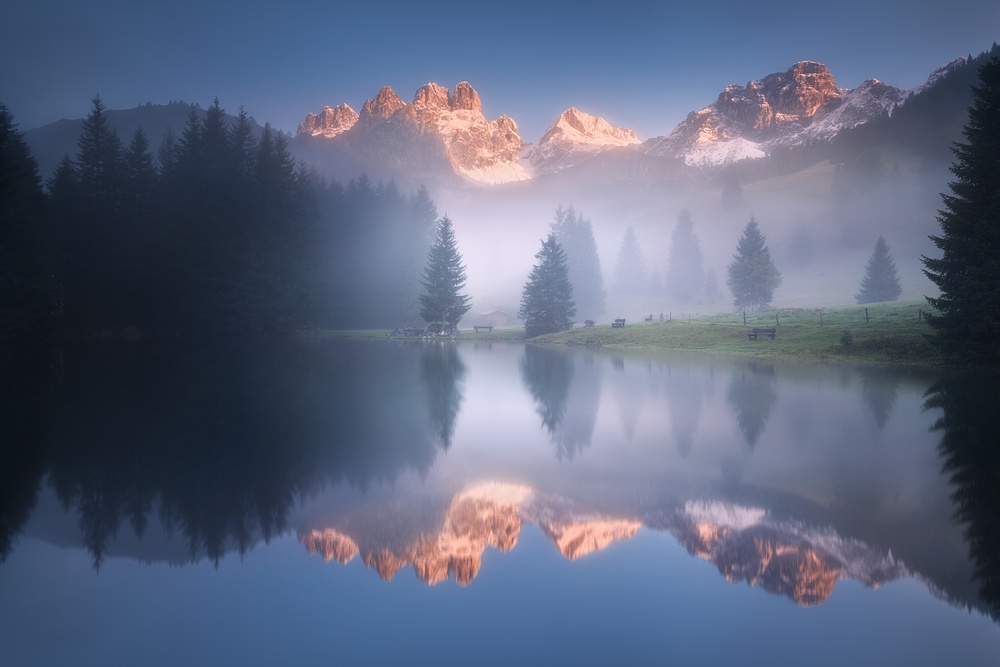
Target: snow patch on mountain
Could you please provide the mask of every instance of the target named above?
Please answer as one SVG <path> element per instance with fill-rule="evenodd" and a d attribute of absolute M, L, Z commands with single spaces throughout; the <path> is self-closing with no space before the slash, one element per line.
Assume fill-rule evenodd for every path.
<path fill-rule="evenodd" d="M 690 165 L 720 165 L 740 160 L 761 158 L 777 147 L 830 139 L 843 129 L 851 128 L 891 112 L 906 99 L 906 92 L 871 78 L 854 90 L 839 88 L 826 65 L 812 61 L 800 61 L 785 72 L 774 73 L 744 86 L 729 85 L 712 105 L 691 114 L 667 136 L 654 138 L 642 144 L 641 149 L 648 154 L 667 157 L 681 157 Z"/>
<path fill-rule="evenodd" d="M 572 107 L 563 112 L 555 122 L 547 128 L 537 143 L 526 148 L 522 153 L 522 161 L 526 163 L 533 175 L 559 172 L 609 148 L 637 145 L 641 142 L 635 132 L 627 128 L 613 126 L 601 117 L 596 117 Z"/>

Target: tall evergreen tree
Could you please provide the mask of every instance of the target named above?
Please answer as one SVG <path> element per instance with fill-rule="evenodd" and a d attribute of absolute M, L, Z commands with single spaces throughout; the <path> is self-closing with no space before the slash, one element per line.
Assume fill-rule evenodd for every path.
<path fill-rule="evenodd" d="M 693 304 L 705 291 L 705 278 L 704 261 L 698 238 L 693 232 L 693 219 L 686 209 L 681 211 L 672 234 L 669 262 L 666 280 L 666 289 L 668 294 L 677 304 Z"/>
<path fill-rule="evenodd" d="M 595 319 L 604 313 L 605 301 L 602 272 L 591 222 L 571 206 L 567 209 L 558 206 L 550 229 L 555 233 L 558 242 L 566 253 L 570 278 L 577 307 L 577 312 L 583 317 Z"/>
<path fill-rule="evenodd" d="M 927 301 L 939 313 L 928 319 L 935 332 L 931 338 L 946 354 L 978 363 L 993 364 L 1000 362 L 1000 207 L 1000 172 L 997 168 L 997 157 L 1000 153 L 1000 59 L 994 56 L 979 69 L 979 85 L 973 88 L 973 101 L 963 133 L 966 141 L 955 145 L 953 150 L 956 160 L 950 169 L 956 180 L 950 183 L 951 194 L 942 194 L 944 208 L 938 216 L 942 234 L 929 237 L 943 254 L 940 258 L 923 257 L 924 273 L 939 287 L 940 295 Z"/>
<path fill-rule="evenodd" d="M 550 232 L 539 252 L 534 256 L 540 261 L 533 267 L 523 291 L 518 317 L 525 322 L 526 337 L 530 338 L 547 333 L 553 333 L 571 328 L 576 312 L 573 296 L 573 288 L 570 282 L 566 255 L 558 242 L 554 233 Z"/>
<path fill-rule="evenodd" d="M 79 140 L 76 168 L 82 194 L 93 213 L 99 216 L 105 216 L 117 211 L 120 192 L 122 169 L 122 146 L 116 132 L 109 126 L 104 105 L 99 95 L 92 99 L 92 108 L 84 122 L 83 131 Z"/>
<path fill-rule="evenodd" d="M 54 321 L 56 309 L 56 287 L 53 277 L 53 260 L 50 242 L 43 225 L 44 196 L 36 162 L 7 108 L 0 103 L 0 338 L 31 338 L 50 328 Z"/>
<path fill-rule="evenodd" d="M 471 298 L 461 292 L 466 282 L 466 271 L 459 252 L 451 220 L 446 215 L 439 223 L 435 240 L 428 252 L 422 283 L 424 289 L 420 297 L 420 313 L 425 322 L 438 326 L 443 332 L 454 330 L 463 316 L 471 307 Z"/>
<path fill-rule="evenodd" d="M 858 304 L 886 301 L 896 301 L 902 292 L 895 264 L 886 241 L 883 237 L 879 237 L 866 267 L 866 273 L 862 280 L 859 293 L 854 296 Z"/>
<path fill-rule="evenodd" d="M 435 224 L 438 218 L 437 209 L 426 188 L 421 185 L 415 194 L 411 195 L 406 202 L 405 230 L 395 235 L 401 243 L 399 262 L 399 283 L 395 286 L 398 297 L 398 309 L 400 322 L 415 323 L 420 320 L 420 283 L 424 261 L 434 236 Z"/>
<path fill-rule="evenodd" d="M 774 291 L 781 283 L 781 275 L 772 261 L 765 237 L 761 232 L 755 219 L 752 215 L 738 243 L 737 253 L 728 268 L 728 278 L 727 283 L 734 297 L 733 303 L 736 310 L 760 310 L 770 306 Z"/>
<path fill-rule="evenodd" d="M 129 213 L 142 215 L 148 212 L 155 185 L 156 171 L 154 165 L 154 159 L 149 150 L 149 144 L 145 134 L 141 128 L 137 128 L 129 145 L 123 155 L 124 181 L 124 204 Z"/>
<path fill-rule="evenodd" d="M 619 295 L 632 295 L 643 294 L 648 291 L 649 282 L 646 273 L 642 252 L 633 228 L 629 226 L 625 232 L 618 256 L 613 287 L 613 291 Z"/>

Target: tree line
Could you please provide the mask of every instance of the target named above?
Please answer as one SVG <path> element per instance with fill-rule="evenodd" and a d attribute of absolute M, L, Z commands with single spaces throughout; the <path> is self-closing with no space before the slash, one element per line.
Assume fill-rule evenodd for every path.
<path fill-rule="evenodd" d="M 268 334 L 314 322 L 318 326 L 385 326 L 402 318 L 417 318 L 419 277 L 438 212 L 425 188 L 406 196 L 392 183 L 372 183 L 364 174 L 346 185 L 326 181 L 292 160 L 285 136 L 267 125 L 257 134 L 244 110 L 229 118 L 216 100 L 201 120 L 193 109 L 180 135 L 168 131 L 155 157 L 141 128 L 125 146 L 108 122 L 104 104 L 95 96 L 73 158 L 67 155 L 43 188 L 36 163 L 7 109 L 0 105 L 0 140 L 2 147 L 0 253 L 3 268 L 0 286 L 4 335 L 18 337 L 59 330 L 94 335 L 147 332 L 163 335 Z"/>

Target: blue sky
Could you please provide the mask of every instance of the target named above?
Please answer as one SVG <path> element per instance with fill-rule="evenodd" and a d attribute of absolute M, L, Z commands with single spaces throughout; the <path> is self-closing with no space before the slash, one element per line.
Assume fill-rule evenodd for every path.
<path fill-rule="evenodd" d="M 95 93 L 112 109 L 179 100 L 209 105 L 216 96 L 229 112 L 242 106 L 258 120 L 292 132 L 308 112 L 345 101 L 357 110 L 385 84 L 407 100 L 428 80 L 450 87 L 465 79 L 480 93 L 489 120 L 505 113 L 520 124 L 522 137 L 531 142 L 566 108 L 573 106 L 635 130 L 642 139 L 667 133 L 690 112 L 710 104 L 727 84 L 743 84 L 806 59 L 826 63 L 842 87 L 854 87 L 870 76 L 907 89 L 922 82 L 933 69 L 960 56 L 981 53 L 1000 37 L 1000 3 L 994 0 L 787 2 L 688 2 L 680 7 L 650 1 L 558 2 L 323 2 L 246 0 L 240 3 L 180 0 L 174 2 L 39 0 L 11 3 L 0 22 L 0 96 L 24 131 L 62 118 L 83 118 Z"/>

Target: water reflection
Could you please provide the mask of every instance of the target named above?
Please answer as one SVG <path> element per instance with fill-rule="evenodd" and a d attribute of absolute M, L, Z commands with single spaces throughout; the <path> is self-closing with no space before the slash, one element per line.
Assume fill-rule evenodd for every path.
<path fill-rule="evenodd" d="M 463 397 L 465 375 L 467 370 L 458 353 L 454 344 L 439 344 L 427 345 L 421 356 L 421 376 L 427 393 L 429 417 L 439 438 L 441 445 L 446 449 L 451 445 L 456 419 L 459 413 Z"/>
<path fill-rule="evenodd" d="M 941 435 L 939 447 L 943 471 L 953 485 L 954 518 L 962 527 L 974 567 L 973 576 L 981 598 L 995 620 L 1000 619 L 1000 416 L 997 411 L 1000 401 L 1000 379 L 994 374 L 956 374 L 947 375 L 928 390 L 925 408 L 942 412 L 932 428 Z"/>
<path fill-rule="evenodd" d="M 605 354 L 514 345 L 480 346 L 396 341 L 332 341 L 313 345 L 246 344 L 217 349 L 182 346 L 79 347 L 7 369 L 0 383 L 6 441 L 0 473 L 0 546 L 9 554 L 19 532 L 58 544 L 83 545 L 97 566 L 110 554 L 174 563 L 242 554 L 275 536 L 293 532 L 308 552 L 336 562 L 360 561 L 388 580 L 407 568 L 430 585 L 450 580 L 466 586 L 482 575 L 484 552 L 514 550 L 526 526 L 534 526 L 571 561 L 650 531 L 668 533 L 693 556 L 707 560 L 729 581 L 744 582 L 808 606 L 825 602 L 841 580 L 872 586 L 910 576 L 955 606 L 997 609 L 997 459 L 983 443 L 997 441 L 996 386 L 946 378 L 924 399 L 932 379 L 915 372 L 866 375 L 869 371 L 677 355 Z M 929 430 L 939 414 L 940 449 Z M 959 529 L 952 520 L 952 492 L 958 505 Z M 960 534 L 963 528 L 970 542 L 971 564 Z M 873 395 L 880 409 L 872 426 Z M 949 479 L 940 477 L 942 456 Z"/>
<path fill-rule="evenodd" d="M 763 432 L 772 409 L 777 399 L 776 383 L 773 365 L 761 362 L 747 362 L 738 373 L 733 375 L 727 393 L 728 402 L 735 411 L 739 427 L 749 445 L 753 448 Z"/>
<path fill-rule="evenodd" d="M 6 351 L 0 357 L 0 431 L 3 435 L 0 439 L 0 564 L 6 559 L 13 547 L 15 538 L 23 529 L 36 503 L 46 467 L 45 430 L 51 408 L 53 387 L 59 372 L 59 356 L 45 349 L 20 348 Z"/>
<path fill-rule="evenodd" d="M 536 411 L 554 446 L 557 459 L 570 461 L 590 444 L 600 399 L 601 375 L 599 368 L 590 361 L 578 365 L 566 351 L 527 345 L 520 365 L 521 377 L 524 385 L 534 400 Z"/>
<path fill-rule="evenodd" d="M 141 538 L 152 516 L 158 518 L 166 531 L 184 536 L 191 560 L 205 556 L 216 562 L 228 551 L 243 553 L 257 541 L 266 540 L 286 530 L 288 513 L 297 502 L 327 484 L 347 480 L 363 488 L 377 481 L 390 481 L 407 469 L 426 474 L 436 458 L 435 433 L 441 433 L 440 415 L 409 398 L 423 394 L 418 368 L 419 358 L 409 350 L 393 345 L 316 348 L 292 345 L 278 349 L 249 345 L 231 345 L 224 348 L 100 347 L 66 349 L 59 379 L 51 402 L 37 401 L 46 428 L 26 442 L 20 465 L 3 468 L 16 472 L 21 484 L 4 485 L 4 489 L 28 488 L 23 497 L 31 498 L 31 466 L 44 459 L 50 484 L 65 507 L 75 510 L 86 547 L 99 567 L 109 544 L 126 525 Z M 7 544 L 18 529 L 14 520 L 4 520 Z M 18 503 L 4 502 L 4 516 L 18 516 Z M 4 405 L 15 414 L 20 406 L 9 399 Z M 375 396 L 394 407 L 387 414 Z M 16 447 L 6 446 L 6 455 L 18 456 Z"/>
<path fill-rule="evenodd" d="M 899 372 L 880 367 L 872 367 L 870 368 L 859 368 L 858 373 L 862 379 L 864 400 L 871 410 L 879 430 L 883 430 L 895 404 L 900 381 Z"/>

